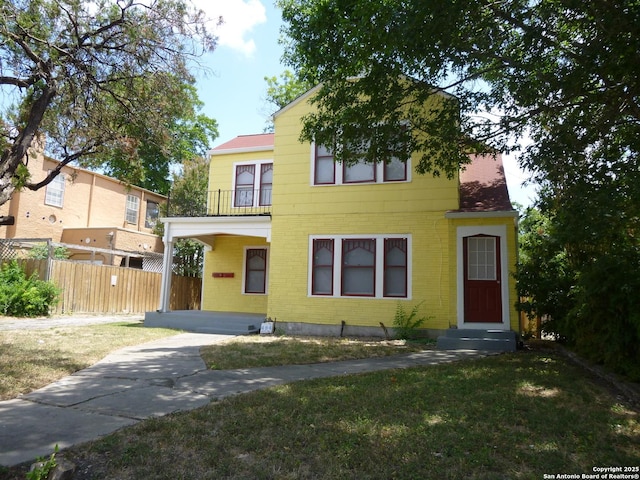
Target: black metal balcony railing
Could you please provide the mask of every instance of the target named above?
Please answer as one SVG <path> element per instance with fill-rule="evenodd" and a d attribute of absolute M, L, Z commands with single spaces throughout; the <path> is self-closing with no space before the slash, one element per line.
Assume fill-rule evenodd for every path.
<path fill-rule="evenodd" d="M 239 188 L 235 190 L 220 190 L 208 191 L 205 197 L 191 199 L 172 200 L 170 195 L 167 204 L 167 216 L 172 217 L 239 216 L 271 215 L 271 188 L 264 186 L 260 189 L 247 189 Z"/>

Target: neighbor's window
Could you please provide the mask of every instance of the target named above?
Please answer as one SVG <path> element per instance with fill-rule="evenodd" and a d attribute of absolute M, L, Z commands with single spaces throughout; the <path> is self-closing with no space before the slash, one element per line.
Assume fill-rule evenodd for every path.
<path fill-rule="evenodd" d="M 145 221 L 145 228 L 153 228 L 156 226 L 159 216 L 159 203 L 151 201 L 147 201 Z"/>
<path fill-rule="evenodd" d="M 126 222 L 132 224 L 137 224 L 138 220 L 139 207 L 140 201 L 139 197 L 129 194 L 126 200 Z"/>
<path fill-rule="evenodd" d="M 46 186 L 45 199 L 45 204 L 58 207 L 62 207 L 63 203 L 65 186 L 65 180 L 64 175 L 60 173 Z"/>
<path fill-rule="evenodd" d="M 246 248 L 245 273 L 245 284 L 244 293 L 262 294 L 266 293 L 267 263 L 267 248 Z"/>

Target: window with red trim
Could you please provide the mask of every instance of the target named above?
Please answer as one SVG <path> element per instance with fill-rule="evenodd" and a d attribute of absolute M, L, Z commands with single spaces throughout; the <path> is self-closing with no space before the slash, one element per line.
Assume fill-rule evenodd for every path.
<path fill-rule="evenodd" d="M 273 163 L 267 163 L 261 164 L 260 183 L 260 187 L 259 206 L 267 206 L 272 204 L 272 192 L 273 170 Z"/>
<path fill-rule="evenodd" d="M 384 241 L 384 278 L 383 295 L 386 297 L 407 297 L 407 238 L 386 238 Z"/>
<path fill-rule="evenodd" d="M 235 192 L 234 207 L 242 207 L 253 206 L 254 181 L 255 177 L 255 165 L 252 164 L 248 165 L 236 165 L 235 182 Z"/>
<path fill-rule="evenodd" d="M 314 175 L 314 185 L 326 185 L 335 183 L 335 166 L 333 154 L 328 148 L 322 145 L 316 145 L 315 150 Z"/>
<path fill-rule="evenodd" d="M 245 288 L 243 292 L 248 293 L 262 294 L 266 293 L 266 279 L 267 257 L 267 248 L 251 248 L 246 250 Z"/>
<path fill-rule="evenodd" d="M 312 282 L 312 295 L 333 295 L 334 249 L 334 239 L 313 239 Z"/>
<path fill-rule="evenodd" d="M 355 295 L 360 296 L 375 296 L 375 275 L 376 239 L 343 239 L 342 244 L 342 295 L 349 296 Z"/>

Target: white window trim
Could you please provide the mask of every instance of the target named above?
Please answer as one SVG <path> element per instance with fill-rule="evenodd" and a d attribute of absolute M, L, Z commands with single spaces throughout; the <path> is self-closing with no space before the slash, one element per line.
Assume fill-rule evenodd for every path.
<path fill-rule="evenodd" d="M 412 299 L 412 234 L 348 234 L 350 235 L 310 235 L 308 249 L 308 297 L 319 298 L 336 298 L 386 300 L 404 301 Z M 341 295 L 342 288 L 342 243 L 343 239 L 376 239 L 375 278 L 375 296 Z M 407 240 L 407 297 L 384 296 L 384 239 L 403 238 Z M 313 268 L 313 242 L 319 239 L 330 239 L 334 240 L 333 294 L 329 295 L 312 294 Z"/>
<path fill-rule="evenodd" d="M 125 223 L 132 225 L 138 225 L 140 218 L 140 208 L 141 198 L 136 195 L 131 194 L 127 194 L 125 201 Z M 128 217 L 129 207 L 129 198 L 137 198 L 136 205 L 136 218 L 135 222 L 131 222 Z"/>
<path fill-rule="evenodd" d="M 64 202 L 64 197 L 66 186 L 64 173 L 60 173 L 46 186 L 45 193 L 45 205 L 63 208 Z M 49 199 L 49 194 L 50 188 L 54 188 L 58 186 L 61 187 L 56 189 L 55 188 L 56 194 L 59 190 L 60 194 L 60 202 L 54 202 Z"/>
<path fill-rule="evenodd" d="M 245 246 L 243 252 L 242 273 L 242 277 L 241 294 L 249 296 L 263 296 L 268 295 L 269 278 L 270 258 L 270 247 L 263 245 L 258 245 L 256 246 Z M 251 249 L 261 249 L 266 250 L 265 282 L 265 293 L 253 293 L 245 291 L 246 281 L 247 251 Z"/>
<path fill-rule="evenodd" d="M 233 163 L 231 183 L 232 198 L 231 201 L 232 208 L 251 208 L 260 206 L 260 194 L 259 190 L 261 186 L 261 179 L 262 171 L 261 166 L 264 164 L 274 164 L 273 159 L 264 159 L 262 160 L 258 160 L 235 162 Z M 254 173 L 253 200 L 251 205 L 235 207 L 236 181 L 236 171 L 238 166 L 243 166 L 246 165 L 255 165 Z M 272 183 L 272 190 L 273 188 L 273 181 Z"/>
<path fill-rule="evenodd" d="M 334 162 L 335 174 L 334 183 L 328 184 L 315 184 L 315 160 L 316 146 L 314 142 L 312 142 L 310 152 L 310 185 L 313 187 L 331 187 L 343 185 L 351 186 L 358 185 L 387 184 L 395 184 L 410 183 L 412 180 L 411 158 L 407 159 L 406 164 L 406 180 L 396 180 L 384 181 L 384 162 L 377 162 L 375 171 L 376 181 L 352 182 L 343 182 L 343 164 Z"/>

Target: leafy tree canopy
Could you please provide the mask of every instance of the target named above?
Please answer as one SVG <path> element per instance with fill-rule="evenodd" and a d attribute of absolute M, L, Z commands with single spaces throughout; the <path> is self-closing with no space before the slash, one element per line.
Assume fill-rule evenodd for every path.
<path fill-rule="evenodd" d="M 4 104 L 10 104 L 0 123 L 0 205 L 7 201 L 17 186 L 35 190 L 49 183 L 63 165 L 76 161 L 89 168 L 106 165 L 106 169 L 128 179 L 139 178 L 153 156 L 160 155 L 161 163 L 172 157 L 182 148 L 171 145 L 181 128 L 191 128 L 198 124 L 197 106 L 191 86 L 194 80 L 187 68 L 187 62 L 215 46 L 215 38 L 206 30 L 203 14 L 190 8 L 186 0 L 150 0 L 146 2 L 126 0 L 0 0 L 0 92 Z M 46 139 L 47 153 L 61 161 L 60 166 L 39 183 L 31 182 L 26 166 L 29 150 L 37 138 Z M 209 122 L 202 131 L 210 131 L 213 124 Z"/>
<path fill-rule="evenodd" d="M 284 107 L 313 87 L 313 84 L 303 80 L 296 76 L 290 70 L 286 70 L 278 76 L 264 77 L 265 82 L 267 83 L 266 98 L 269 119 L 274 112 Z M 265 131 L 273 131 L 273 123 L 270 118 Z"/>
<path fill-rule="evenodd" d="M 486 2 L 418 0 L 278 0 L 283 12 L 285 34 L 289 39 L 286 51 L 288 62 L 305 81 L 323 84 L 314 98 L 319 110 L 305 119 L 303 138 L 327 142 L 340 137 L 349 142 L 370 142 L 372 157 L 384 158 L 384 143 L 392 140 L 404 121 L 408 121 L 413 131 L 411 150 L 424 152 L 417 171 L 454 173 L 466 157 L 461 152 L 491 147 L 504 152 L 514 147 L 513 140 L 527 130 L 534 142 L 521 158 L 543 183 L 567 179 L 567 170 L 624 164 L 636 169 L 640 144 L 640 82 L 636 67 L 640 58 L 640 4 L 633 0 L 563 0 Z M 421 106 L 433 94 L 452 94 L 456 102 L 437 102 L 426 110 Z M 565 169 L 557 165 L 571 162 Z"/>

